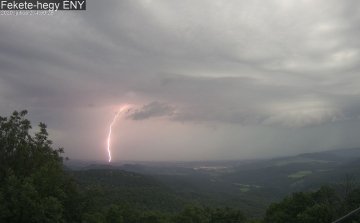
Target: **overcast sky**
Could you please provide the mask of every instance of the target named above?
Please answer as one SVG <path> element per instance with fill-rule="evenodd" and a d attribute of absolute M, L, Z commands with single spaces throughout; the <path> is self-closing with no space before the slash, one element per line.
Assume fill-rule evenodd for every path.
<path fill-rule="evenodd" d="M 337 1 L 328 0 L 320 1 L 281 1 L 263 0 L 259 1 L 157 0 L 132 1 L 112 0 L 103 1 L 87 0 L 87 11 L 58 11 L 52 16 L 0 16 L 0 116 L 7 117 L 15 110 L 29 110 L 28 118 L 34 127 L 40 122 L 45 122 L 55 147 L 64 147 L 68 158 L 108 160 L 107 139 L 110 125 L 120 108 L 125 108 L 112 127 L 111 148 L 113 160 L 194 160 L 262 158 L 360 146 L 360 1 L 355 0 Z"/>

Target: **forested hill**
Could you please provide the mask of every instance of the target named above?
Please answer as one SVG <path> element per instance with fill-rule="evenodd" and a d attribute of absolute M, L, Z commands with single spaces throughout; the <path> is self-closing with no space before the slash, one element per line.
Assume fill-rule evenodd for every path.
<path fill-rule="evenodd" d="M 99 201 L 101 205 L 106 206 L 120 202 L 126 202 L 138 210 L 145 211 L 158 211 L 174 213 L 180 212 L 186 205 L 203 206 L 207 206 L 213 208 L 231 206 L 245 211 L 248 216 L 253 217 L 263 216 L 266 208 L 273 200 L 251 196 L 241 193 L 239 189 L 230 191 L 224 195 L 225 188 L 218 190 L 222 184 L 211 182 L 208 178 L 200 177 L 194 179 L 193 177 L 177 178 L 175 175 L 172 179 L 177 179 L 176 182 L 167 183 L 154 177 L 137 173 L 114 169 L 92 169 L 84 171 L 76 171 L 72 172 L 79 185 L 84 188 L 98 188 L 102 193 Z"/>
<path fill-rule="evenodd" d="M 359 157 L 360 159 L 360 148 L 356 147 L 358 148 L 350 148 L 342 149 L 338 149 L 327 151 L 326 152 L 326 153 L 330 153 L 341 157 L 350 157 L 354 158 L 355 157 Z"/>
<path fill-rule="evenodd" d="M 244 210 L 249 217 L 259 217 L 264 216 L 267 206 L 271 203 L 279 200 L 295 191 L 317 190 L 324 185 L 333 185 L 340 181 L 347 173 L 356 179 L 360 179 L 360 159 L 354 156 L 360 149 L 346 149 L 337 151 L 310 153 L 306 153 L 295 156 L 247 162 L 219 162 L 163 163 L 142 163 L 119 165 L 115 163 L 111 165 L 105 164 L 78 165 L 74 168 L 81 171 L 72 172 L 79 184 L 83 187 L 97 187 L 104 193 L 100 200 L 104 206 L 123 200 L 128 202 L 138 210 L 159 210 L 169 212 L 180 212 L 185 205 L 208 206 L 213 208 L 229 206 Z M 344 155 L 339 156 L 339 151 Z"/>
<path fill-rule="evenodd" d="M 103 194 L 100 199 L 100 203 L 105 206 L 116 203 L 120 201 L 125 201 L 131 204 L 135 208 L 141 210 L 160 210 L 170 212 L 181 210 L 188 202 L 183 198 L 177 195 L 175 190 L 155 178 L 137 173 L 113 169 L 91 169 L 93 170 L 81 171 L 76 171 L 72 172 L 76 179 L 76 180 L 81 187 L 92 187 L 99 188 Z"/>
<path fill-rule="evenodd" d="M 93 169 L 85 171 L 74 171 L 73 173 L 77 180 L 80 185 L 87 186 L 92 186 L 115 187 L 144 187 L 151 188 L 155 187 L 163 189 L 170 189 L 161 182 L 155 178 L 141 174 L 121 170 L 113 169 Z"/>

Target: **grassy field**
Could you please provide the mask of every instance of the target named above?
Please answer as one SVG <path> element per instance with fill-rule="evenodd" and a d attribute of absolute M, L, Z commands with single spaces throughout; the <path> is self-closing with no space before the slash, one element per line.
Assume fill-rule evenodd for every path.
<path fill-rule="evenodd" d="M 243 184 L 239 183 L 235 183 L 235 186 L 236 184 L 239 188 L 241 192 L 246 192 L 252 189 L 259 188 L 262 186 L 257 185 Z"/>
<path fill-rule="evenodd" d="M 299 180 L 295 182 L 290 185 L 292 187 L 300 186 L 304 184 L 305 180 L 304 182 L 304 179 L 300 179 L 302 180 Z"/>
<path fill-rule="evenodd" d="M 303 177 L 312 173 L 312 171 L 300 171 L 296 173 L 291 175 L 287 175 L 287 177 L 295 178 L 299 178 Z"/>

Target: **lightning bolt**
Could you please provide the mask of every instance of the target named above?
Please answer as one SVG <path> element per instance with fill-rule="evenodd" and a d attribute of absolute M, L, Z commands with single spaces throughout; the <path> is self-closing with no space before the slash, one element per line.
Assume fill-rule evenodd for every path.
<path fill-rule="evenodd" d="M 110 138 L 111 134 L 112 130 L 111 132 L 112 127 L 114 124 L 116 120 L 116 119 L 122 111 L 124 109 L 120 109 L 120 110 L 114 118 L 114 120 L 110 126 L 110 129 L 108 137 L 108 143 L 107 148 L 109 156 L 109 161 L 107 162 L 111 162 L 111 158 L 110 143 Z"/>

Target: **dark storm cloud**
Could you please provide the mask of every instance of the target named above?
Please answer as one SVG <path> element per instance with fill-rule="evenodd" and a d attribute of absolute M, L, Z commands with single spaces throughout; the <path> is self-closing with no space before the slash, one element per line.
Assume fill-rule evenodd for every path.
<path fill-rule="evenodd" d="M 260 136 L 268 127 L 281 129 L 282 133 L 289 133 L 289 129 L 316 127 L 319 135 L 323 134 L 328 126 L 332 125 L 340 132 L 346 132 L 346 125 L 360 122 L 360 65 L 360 1 L 302 1 L 298 2 L 284 1 L 189 1 L 144 0 L 140 1 L 109 1 L 105 3 L 93 0 L 88 2 L 87 10 L 83 12 L 57 12 L 46 18 L 39 16 L 2 16 L 0 23 L 1 34 L 0 43 L 0 93 L 1 115 L 5 116 L 15 109 L 24 108 L 35 111 L 40 121 L 50 122 L 61 129 L 57 133 L 86 132 L 91 127 L 81 128 L 77 123 L 90 123 L 87 119 L 93 120 L 95 126 L 107 125 L 107 121 L 100 118 L 118 108 L 119 104 L 131 104 L 134 109 L 124 113 L 138 124 L 143 120 L 151 120 L 155 117 L 162 117 L 169 126 L 181 123 L 199 123 L 203 126 L 217 124 L 247 129 L 258 128 L 253 137 Z M 237 137 L 228 137 L 226 141 L 236 141 Z M 183 132 L 192 132 L 190 128 Z"/>
<path fill-rule="evenodd" d="M 182 122 L 218 122 L 247 125 L 277 125 L 289 127 L 300 127 L 317 125 L 344 120 L 356 120 L 360 114 L 360 110 L 352 108 L 356 104 L 360 103 L 359 98 L 357 96 L 328 94 L 327 86 L 314 90 L 312 86 L 284 86 L 280 84 L 266 84 L 257 79 L 229 77 L 222 78 L 190 77 L 182 75 L 172 75 L 168 74 L 153 78 L 153 82 L 146 82 L 146 87 L 141 85 L 137 86 L 139 92 L 149 88 L 157 90 L 150 92 L 156 97 L 169 101 L 174 101 L 178 106 L 175 114 L 169 119 Z"/>
<path fill-rule="evenodd" d="M 1 80 L 18 90 L 12 93 L 7 92 L 4 97 L 24 103 L 29 103 L 28 97 L 36 98 L 37 104 L 71 107 L 89 104 L 107 95 L 114 95 L 114 99 L 129 92 L 149 98 L 147 102 L 156 100 L 169 102 L 178 109 L 170 120 L 201 122 L 211 121 L 228 123 L 302 126 L 325 123 L 330 120 L 340 120 L 338 116 L 357 116 L 357 110 L 347 108 L 357 101 L 356 97 L 347 97 L 343 92 L 340 100 L 334 90 L 339 92 L 347 87 L 339 84 L 357 81 L 355 64 L 359 57 L 357 38 L 359 22 L 355 1 L 348 4 L 326 3 L 322 12 L 316 10 L 320 3 L 300 3 L 297 7 L 280 1 L 260 2 L 238 2 L 208 3 L 204 1 L 194 5 L 186 1 L 174 3 L 163 1 L 118 2 L 112 1 L 105 5 L 93 0 L 87 13 L 69 15 L 68 19 L 59 15 L 42 22 L 39 17 L 30 22 L 21 17 L 14 21 L 16 27 L 6 21 L 1 23 L 4 33 L 0 41 L 1 54 L 0 61 L 3 66 Z M 48 38 L 38 38 L 38 34 L 46 31 Z M 248 8 L 256 8 L 259 13 L 255 16 Z M 68 20 L 77 21 L 74 27 Z M 43 26 L 31 26 L 40 22 Z M 344 72 L 340 78 L 338 72 Z M 51 26 L 56 22 L 58 27 Z M 331 98 L 325 96 L 332 93 Z M 350 100 L 345 105 L 344 100 Z M 293 16 L 286 16 L 291 12 Z"/>
<path fill-rule="evenodd" d="M 144 106 L 139 110 L 135 110 L 133 114 L 132 114 L 127 117 L 133 120 L 141 120 L 148 119 L 154 117 L 169 116 L 173 115 L 174 109 L 174 108 L 164 103 L 160 103 L 156 101 Z"/>

